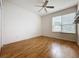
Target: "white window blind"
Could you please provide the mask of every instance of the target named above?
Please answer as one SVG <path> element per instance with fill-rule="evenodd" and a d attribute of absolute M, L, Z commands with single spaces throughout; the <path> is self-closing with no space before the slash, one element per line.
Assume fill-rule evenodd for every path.
<path fill-rule="evenodd" d="M 64 15 L 55 17 L 52 18 L 52 32 L 57 32 L 70 33 L 75 33 L 75 26 L 74 22 L 75 18 L 74 20 L 75 14 L 76 13 L 71 13 L 69 14 Z"/>
<path fill-rule="evenodd" d="M 53 27 L 52 31 L 57 32 L 61 32 L 61 16 L 57 16 L 59 17 L 54 17 L 52 23 L 53 21 L 52 25 Z"/>

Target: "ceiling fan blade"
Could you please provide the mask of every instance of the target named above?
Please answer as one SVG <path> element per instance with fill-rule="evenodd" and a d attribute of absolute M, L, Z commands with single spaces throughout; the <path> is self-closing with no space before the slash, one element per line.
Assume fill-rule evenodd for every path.
<path fill-rule="evenodd" d="M 54 8 L 54 6 L 46 6 L 46 8 Z"/>
<path fill-rule="evenodd" d="M 40 12 L 43 8 L 43 7 L 38 11 Z"/>
<path fill-rule="evenodd" d="M 48 0 L 46 0 L 43 6 L 44 7 L 48 4 Z"/>
<path fill-rule="evenodd" d="M 44 9 L 46 12 L 47 14 L 47 9 L 45 7 Z"/>

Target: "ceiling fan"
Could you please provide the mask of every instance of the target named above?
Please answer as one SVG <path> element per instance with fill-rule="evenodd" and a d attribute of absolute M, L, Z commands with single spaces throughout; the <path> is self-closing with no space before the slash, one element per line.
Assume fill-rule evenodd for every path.
<path fill-rule="evenodd" d="M 51 8 L 51 9 L 55 7 L 53 6 L 47 6 L 47 5 L 49 1 L 47 0 L 45 0 L 45 1 L 42 6 L 37 6 L 39 7 L 43 7 L 38 11 L 40 12 L 43 8 L 47 14 L 47 9 L 45 8 Z"/>

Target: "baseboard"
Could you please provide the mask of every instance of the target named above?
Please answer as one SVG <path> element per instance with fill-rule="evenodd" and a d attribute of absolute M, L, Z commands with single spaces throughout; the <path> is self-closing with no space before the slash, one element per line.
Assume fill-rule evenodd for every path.
<path fill-rule="evenodd" d="M 53 39 L 57 39 L 67 41 L 78 43 L 74 40 L 67 40 L 62 38 L 60 39 L 61 38 L 52 37 L 46 36 L 42 36 L 45 37 L 52 38 Z"/>
<path fill-rule="evenodd" d="M 53 39 L 63 40 L 66 41 L 75 42 L 76 44 L 76 41 L 72 41 L 63 39 L 57 38 L 46 36 L 35 36 L 37 37 L 28 38 L 30 39 L 25 39 L 18 41 L 7 44 L 3 44 L 5 45 L 3 46 L 8 45 L 19 42 L 27 40 L 34 39 L 40 37 L 45 37 Z"/>
<path fill-rule="evenodd" d="M 41 36 L 34 36 L 36 37 L 32 37 L 27 39 L 20 40 L 15 42 L 7 43 L 9 44 L 4 44 L 3 46 L 9 45 L 15 43 L 27 40 L 34 39 L 39 37 L 43 37 Z M 1 46 L 1 48 L 2 48 L 2 47 Z"/>

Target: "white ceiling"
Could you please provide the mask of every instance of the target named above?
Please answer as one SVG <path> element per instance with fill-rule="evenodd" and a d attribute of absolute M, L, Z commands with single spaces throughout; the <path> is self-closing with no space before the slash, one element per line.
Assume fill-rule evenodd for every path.
<path fill-rule="evenodd" d="M 8 1 L 18 5 L 30 11 L 43 16 L 44 15 L 58 11 L 63 9 L 71 7 L 75 5 L 76 5 L 79 0 L 49 0 L 49 1 L 48 5 L 52 6 L 52 5 L 56 7 L 53 9 L 46 9 L 48 10 L 47 14 L 43 9 L 41 12 L 38 12 L 40 8 L 41 10 L 41 7 L 35 7 L 38 5 L 42 5 L 44 3 L 41 3 L 45 0 L 8 0 Z"/>

